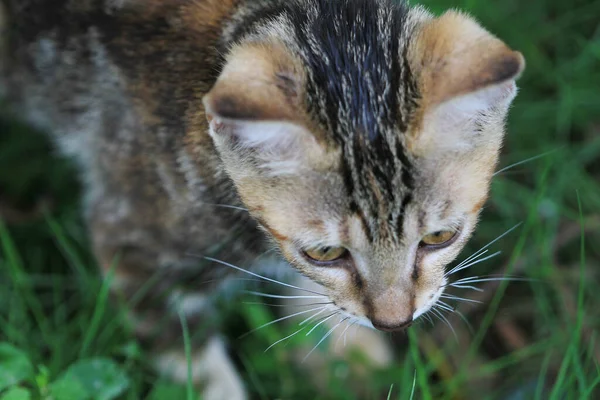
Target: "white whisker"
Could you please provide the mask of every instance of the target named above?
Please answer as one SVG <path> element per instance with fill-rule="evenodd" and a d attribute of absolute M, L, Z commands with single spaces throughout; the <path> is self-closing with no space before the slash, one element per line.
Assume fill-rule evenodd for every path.
<path fill-rule="evenodd" d="M 478 250 L 473 254 L 453 268 L 453 270 L 460 267 L 470 261 L 475 257 L 477 257 L 481 255 L 481 253 L 493 244 L 513 231 L 523 223 L 521 222 L 512 227 L 496 238 Z"/>
<path fill-rule="evenodd" d="M 337 347 L 342 337 L 346 338 L 345 337 L 345 334 L 349 328 L 351 326 L 354 319 L 350 319 L 350 317 L 347 318 L 351 320 L 347 322 L 346 327 L 339 337 L 337 341 L 336 342 L 335 346 Z M 345 340 L 344 341 L 345 343 Z"/>
<path fill-rule="evenodd" d="M 203 258 L 209 261 L 215 262 L 220 264 L 237 270 L 267 281 L 291 288 L 311 293 L 321 296 L 325 296 L 324 294 L 314 291 L 296 286 L 278 281 L 249 271 L 242 268 L 234 265 L 211 257 L 201 256 Z"/>
<path fill-rule="evenodd" d="M 441 300 L 438 300 L 438 306 L 439 306 L 451 312 L 454 312 L 455 310 L 454 308 L 445 302 Z"/>
<path fill-rule="evenodd" d="M 432 308 L 432 311 L 438 315 L 446 324 L 451 330 L 456 340 L 458 341 L 458 337 L 454 329 L 451 324 L 448 320 L 444 315 L 444 314 L 437 309 L 436 308 Z"/>
<path fill-rule="evenodd" d="M 460 267 L 460 268 L 457 267 L 453 269 L 448 273 L 444 276 L 447 276 L 468 268 L 469 268 L 477 264 L 490 259 L 502 253 L 499 251 L 497 252 L 492 254 L 486 257 L 478 259 Z"/>
<path fill-rule="evenodd" d="M 424 318 L 425 319 L 428 321 L 431 326 L 434 326 L 433 319 L 432 321 L 430 314 L 429 316 L 429 312 L 432 310 L 430 308 L 428 311 L 423 314 L 421 314 L 417 320 L 418 321 Z"/>
<path fill-rule="evenodd" d="M 356 318 L 350 323 L 350 327 L 354 325 L 355 326 L 357 326 L 359 321 L 359 320 L 360 319 Z M 348 346 L 347 345 L 347 332 L 344 332 L 344 347 Z"/>
<path fill-rule="evenodd" d="M 422 316 L 426 318 L 427 318 L 427 319 L 433 328 L 434 325 L 434 322 L 429 314 L 430 313 L 427 313 Z"/>
<path fill-rule="evenodd" d="M 276 304 L 260 302 L 243 302 L 243 304 L 252 305 L 258 305 L 283 308 L 284 307 L 308 307 L 318 305 L 324 305 L 333 304 L 333 302 L 319 302 L 315 303 L 297 304 Z"/>
<path fill-rule="evenodd" d="M 324 307 L 323 309 L 311 316 L 310 316 L 304 320 L 299 323 L 300 326 L 305 324 L 306 323 L 307 323 L 318 316 L 320 314 L 325 311 L 326 311 L 327 307 Z"/>
<path fill-rule="evenodd" d="M 466 264 L 472 261 L 473 261 L 487 253 L 490 250 L 486 250 L 478 254 L 477 252 L 473 254 L 461 262 L 453 268 L 447 272 L 444 276 L 447 276 L 452 274 L 458 270 L 460 268 Z"/>
<path fill-rule="evenodd" d="M 339 313 L 337 310 L 336 312 L 335 312 L 328 316 L 323 319 L 310 329 L 308 333 L 304 336 L 307 336 L 311 333 L 319 326 Z"/>
<path fill-rule="evenodd" d="M 354 331 L 352 335 L 353 335 L 353 338 L 355 338 L 358 330 L 363 326 L 360 323 L 356 323 L 355 326 Z M 357 321 L 358 322 L 358 318 Z"/>
<path fill-rule="evenodd" d="M 209 205 L 215 207 L 221 208 L 225 208 L 243 211 L 248 212 L 249 210 L 245 208 L 237 206 L 221 204 L 206 203 L 202 203 L 205 205 Z"/>
<path fill-rule="evenodd" d="M 324 299 L 327 297 L 323 296 L 319 296 L 297 295 L 282 295 L 270 294 L 253 291 L 242 291 L 245 293 L 255 295 L 261 297 L 273 298 L 282 299 Z"/>
<path fill-rule="evenodd" d="M 343 322 L 349 318 L 350 317 L 345 317 L 344 319 L 339 322 L 328 331 L 322 338 L 311 350 L 304 358 L 302 361 L 303 363 L 321 343 L 330 336 L 335 329 Z"/>
<path fill-rule="evenodd" d="M 443 309 L 447 311 L 453 312 L 453 308 L 446 306 L 442 304 L 441 305 L 439 301 L 434 306 L 438 307 L 439 308 Z"/>
<path fill-rule="evenodd" d="M 451 286 L 455 288 L 466 289 L 471 289 L 480 292 L 484 292 L 484 290 L 480 288 L 474 286 L 464 285 L 460 285 L 452 283 L 452 284 L 448 285 Z"/>
<path fill-rule="evenodd" d="M 495 172 L 493 175 L 494 176 L 498 175 L 516 166 L 518 166 L 538 159 L 546 156 L 558 150 L 559 149 L 555 149 L 541 154 L 536 156 L 531 157 L 527 159 L 523 160 L 507 166 Z"/>
<path fill-rule="evenodd" d="M 454 286 L 454 284 L 468 284 L 484 282 L 495 281 L 508 281 L 527 282 L 531 282 L 532 280 L 527 278 L 509 277 L 483 277 L 475 276 L 477 277 L 465 278 L 461 279 L 454 282 L 450 285 Z"/>
<path fill-rule="evenodd" d="M 307 328 L 305 327 L 301 327 L 301 328 L 297 330 L 293 333 L 283 338 L 278 340 L 265 349 L 264 352 L 266 352 L 273 347 L 279 343 L 280 343 L 294 336 L 303 330 Z"/>
<path fill-rule="evenodd" d="M 465 298 L 453 295 L 445 294 L 443 294 L 439 297 L 444 298 L 450 300 L 461 301 L 475 303 L 482 304 L 482 302 L 481 301 Z"/>
<path fill-rule="evenodd" d="M 475 333 L 473 328 L 469 321 L 467 319 L 461 311 L 455 310 L 455 312 L 464 322 L 467 326 L 471 334 L 473 334 Z"/>
<path fill-rule="evenodd" d="M 303 310 L 287 316 L 282 317 L 264 324 L 240 336 L 240 338 L 242 338 L 265 327 L 290 318 L 310 312 L 314 311 L 319 310 L 322 308 L 326 308 L 326 306 L 322 306 L 324 307 L 319 307 L 307 310 Z"/>

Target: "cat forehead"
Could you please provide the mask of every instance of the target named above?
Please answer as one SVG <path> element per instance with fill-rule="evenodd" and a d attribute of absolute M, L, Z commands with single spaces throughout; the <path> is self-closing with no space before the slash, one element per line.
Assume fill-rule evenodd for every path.
<path fill-rule="evenodd" d="M 369 236 L 374 239 L 382 229 L 378 220 L 385 219 L 395 233 L 414 186 L 410 156 L 406 153 L 403 138 L 418 99 L 417 83 L 407 57 L 409 40 L 417 20 L 401 2 L 383 1 L 330 1 L 315 0 L 306 2 L 312 7 L 297 9 L 291 8 L 287 22 L 295 35 L 294 48 L 306 67 L 305 94 L 309 112 L 342 149 L 341 171 L 352 211 L 359 215 Z"/>

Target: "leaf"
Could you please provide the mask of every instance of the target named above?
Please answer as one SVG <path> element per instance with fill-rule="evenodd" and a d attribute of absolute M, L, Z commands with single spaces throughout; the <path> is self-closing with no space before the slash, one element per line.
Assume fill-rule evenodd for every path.
<path fill-rule="evenodd" d="M 64 377 L 52 383 L 49 387 L 49 392 L 54 400 L 71 400 L 75 399 L 82 400 L 86 400 L 90 398 L 90 396 L 79 380 Z"/>
<path fill-rule="evenodd" d="M 110 400 L 115 398 L 124 392 L 129 387 L 129 380 L 124 372 L 114 361 L 104 358 L 96 358 L 94 359 L 82 360 L 75 363 L 67 370 L 62 379 L 69 381 L 77 381 L 88 397 L 97 400 Z M 69 389 L 76 390 L 74 386 L 70 386 Z"/>
<path fill-rule="evenodd" d="M 34 374 L 34 369 L 26 354 L 22 351 L 8 343 L 0 343 L 0 391 L 23 381 L 33 378 Z"/>
<path fill-rule="evenodd" d="M 176 399 L 185 399 L 187 394 L 186 386 L 178 385 L 172 383 L 158 382 L 154 387 L 152 391 L 148 397 L 148 400 L 153 400 Z"/>
<path fill-rule="evenodd" d="M 13 388 L 9 390 L 1 396 L 0 395 L 0 400 L 29 400 L 31 399 L 31 395 L 29 391 L 23 388 L 17 387 L 13 387 Z"/>

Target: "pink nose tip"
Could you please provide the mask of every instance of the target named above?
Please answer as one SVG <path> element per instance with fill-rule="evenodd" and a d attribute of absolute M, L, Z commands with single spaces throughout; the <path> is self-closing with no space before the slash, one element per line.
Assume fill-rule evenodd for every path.
<path fill-rule="evenodd" d="M 380 321 L 374 320 L 371 321 L 374 327 L 379 330 L 387 332 L 394 332 L 401 331 L 411 326 L 413 322 L 412 318 L 410 319 L 405 321 L 399 324 L 393 325 L 388 324 Z"/>

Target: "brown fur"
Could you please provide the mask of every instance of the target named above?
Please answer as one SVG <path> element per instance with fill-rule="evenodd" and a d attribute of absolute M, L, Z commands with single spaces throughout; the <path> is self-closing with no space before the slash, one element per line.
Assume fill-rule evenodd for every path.
<path fill-rule="evenodd" d="M 131 311 L 131 325 L 142 341 L 154 349 L 160 371 L 167 371 L 166 360 L 176 360 L 173 376 L 183 377 L 178 311 L 186 314 L 190 328 L 207 334 L 194 340 L 193 378 L 199 383 L 207 379 L 206 398 L 223 389 L 231 399 L 244 399 L 243 388 L 215 333 L 219 329 L 213 305 L 234 271 L 225 262 L 249 269 L 264 264 L 261 255 L 275 244 L 283 257 L 269 260 L 279 271 L 290 264 L 314 282 L 340 318 L 387 330 L 402 329 L 431 308 L 446 287 L 445 266 L 456 257 L 475 228 L 498 157 L 508 105 L 516 93 L 515 81 L 524 66 L 522 57 L 464 15 L 452 11 L 436 19 L 421 8 L 409 9 L 388 0 L 297 0 L 186 0 L 70 1 L 1 0 L 8 5 L 13 31 L 9 41 L 2 43 L 13 55 L 2 68 L 2 82 L 9 100 L 24 117 L 52 132 L 59 146 L 79 164 L 86 187 L 86 212 L 94 250 L 104 273 L 115 272 L 114 294 L 131 299 L 146 282 L 153 284 Z M 345 247 L 349 256 L 324 266 L 307 259 L 302 250 L 319 247 Z M 423 236 L 442 230 L 458 230 L 457 240 L 443 249 L 427 250 L 420 243 Z M 217 258 L 222 263 L 210 262 L 201 256 Z"/>

